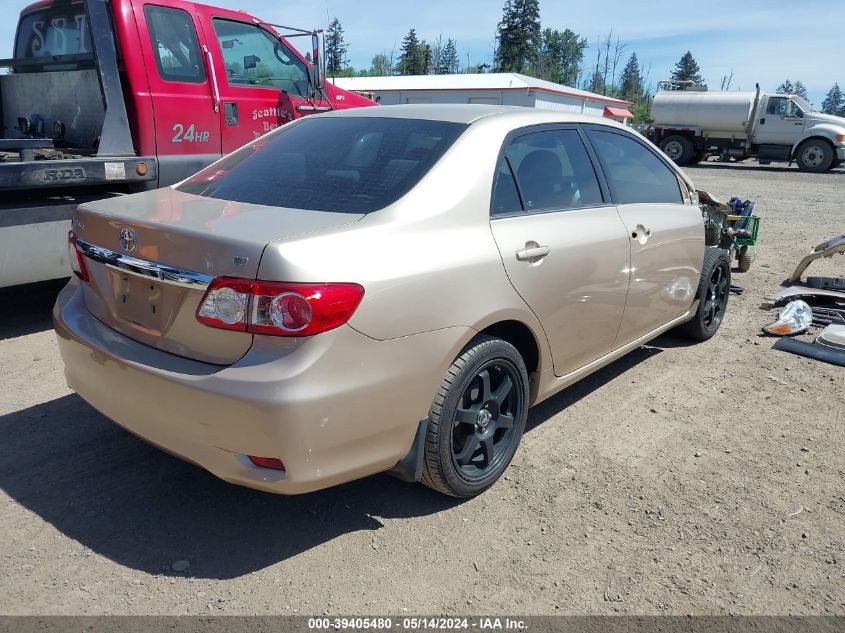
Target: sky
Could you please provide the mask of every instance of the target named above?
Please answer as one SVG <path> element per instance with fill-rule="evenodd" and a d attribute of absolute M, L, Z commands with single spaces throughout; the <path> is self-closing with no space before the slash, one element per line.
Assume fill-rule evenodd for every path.
<path fill-rule="evenodd" d="M 845 16 L 832 0 L 589 0 L 540 0 L 542 26 L 561 30 L 569 28 L 588 39 L 590 46 L 585 53 L 585 75 L 596 56 L 596 38 L 604 38 L 611 29 L 625 47 L 625 57 L 635 51 L 653 83 L 668 77 L 676 61 L 690 49 L 710 87 L 719 89 L 721 78 L 733 72 L 731 89 L 753 90 L 758 81 L 764 91 L 773 91 L 785 78 L 804 81 L 812 101 L 817 108 L 835 81 L 845 88 L 845 48 L 842 44 Z M 403 38 L 412 26 L 420 38 L 431 42 L 439 36 L 456 39 L 463 64 L 492 63 L 496 26 L 501 17 L 503 0 L 427 0 L 420 2 L 389 0 L 309 0 L 294 2 L 279 0 L 206 0 L 206 3 L 246 11 L 266 21 L 307 28 L 325 28 L 329 18 L 337 16 L 344 28 L 352 67 L 367 68 L 376 53 L 398 54 Z M 0 58 L 11 55 L 16 20 L 4 19 L 0 24 Z M 31 0 L 0 0 L 8 16 L 17 15 Z"/>

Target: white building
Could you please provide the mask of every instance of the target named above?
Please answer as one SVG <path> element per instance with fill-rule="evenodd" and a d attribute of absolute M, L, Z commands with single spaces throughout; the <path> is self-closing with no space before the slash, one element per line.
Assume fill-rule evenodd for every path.
<path fill-rule="evenodd" d="M 520 106 L 604 116 L 624 121 L 634 117 L 628 109 L 632 103 L 538 79 L 517 73 L 484 73 L 478 74 L 427 75 L 337 78 L 334 83 L 341 88 L 363 94 L 385 105 L 420 103 L 477 103 Z"/>

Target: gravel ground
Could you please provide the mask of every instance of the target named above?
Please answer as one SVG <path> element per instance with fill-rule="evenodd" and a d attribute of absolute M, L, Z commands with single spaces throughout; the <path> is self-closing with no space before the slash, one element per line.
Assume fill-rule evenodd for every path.
<path fill-rule="evenodd" d="M 111 424 L 66 388 L 48 314 L 56 284 L 0 294 L 0 612 L 7 614 L 377 614 L 382 613 L 663 614 L 845 614 L 845 370 L 770 349 L 772 341 L 757 334 L 774 316 L 759 309 L 762 295 L 776 288 L 810 246 L 845 230 L 845 170 L 815 176 L 792 169 L 710 163 L 688 170 L 698 186 L 724 199 L 733 194 L 754 199 L 764 220 L 759 256 L 748 273 L 734 276 L 747 292 L 731 298 L 727 319 L 715 339 L 695 346 L 666 335 L 533 409 L 522 445 L 506 477 L 482 497 L 461 503 L 383 475 L 302 497 L 278 497 L 231 486 L 153 448 Z M 843 272 L 843 257 L 812 269 Z"/>

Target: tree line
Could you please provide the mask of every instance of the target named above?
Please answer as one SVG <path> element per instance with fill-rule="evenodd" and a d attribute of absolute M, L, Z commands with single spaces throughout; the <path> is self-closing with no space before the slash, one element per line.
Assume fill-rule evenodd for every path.
<path fill-rule="evenodd" d="M 402 41 L 399 52 L 381 53 L 374 56 L 369 68 L 357 70 L 349 66 L 348 47 L 341 24 L 337 18 L 333 18 L 326 33 L 326 51 L 327 71 L 331 77 L 409 75 L 499 72 L 518 72 L 549 81 L 632 102 L 635 121 L 648 122 L 651 98 L 651 67 L 643 65 L 636 52 L 611 31 L 591 46 L 586 38 L 567 28 L 561 30 L 542 25 L 538 0 L 505 0 L 501 19 L 496 28 L 493 64 L 483 63 L 471 64 L 468 51 L 465 65 L 458 53 L 458 43 L 453 39 L 440 37 L 430 42 L 420 37 L 412 27 Z M 688 50 L 671 69 L 670 78 L 675 81 L 689 81 L 696 85 L 705 85 L 700 66 Z M 824 112 L 845 114 L 845 96 L 836 83 L 821 106 Z M 800 95 L 807 99 L 807 90 L 802 82 L 786 79 L 777 89 L 778 93 Z M 733 72 L 720 78 L 720 89 L 729 90 L 734 76 Z M 585 60 L 587 49 L 595 50 L 595 56 Z"/>

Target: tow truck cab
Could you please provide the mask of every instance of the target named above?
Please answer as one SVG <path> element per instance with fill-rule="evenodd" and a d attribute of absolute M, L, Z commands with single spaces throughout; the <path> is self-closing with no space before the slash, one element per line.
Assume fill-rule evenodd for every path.
<path fill-rule="evenodd" d="M 67 276 L 66 236 L 72 211 L 83 201 L 174 184 L 242 145 L 291 120 L 320 111 L 375 105 L 372 101 L 324 82 L 322 71 L 321 32 L 273 26 L 246 13 L 180 0 L 40 0 L 21 11 L 12 57 L 0 60 L 0 94 L 0 254 L 0 287 Z M 314 65 L 290 43 L 302 43 Z"/>
<path fill-rule="evenodd" d="M 290 120 L 323 110 L 373 105 L 372 101 L 325 83 L 309 62 L 270 25 L 246 13 L 180 0 L 43 0 L 24 9 L 19 20 L 13 58 L 2 62 L 13 72 L 0 80 L 3 150 L 23 149 L 23 163 L 34 149 L 38 173 L 18 183 L 19 187 L 67 185 L 98 179 L 79 162 L 65 172 L 58 164 L 48 168 L 50 149 L 83 157 L 143 156 L 147 172 L 138 174 L 138 161 L 101 170 L 104 182 L 141 180 L 159 186 L 175 183 L 221 156 Z M 288 37 L 317 36 L 317 32 L 298 31 Z M 15 183 L 3 178 L 4 187 L 13 189 Z"/>

